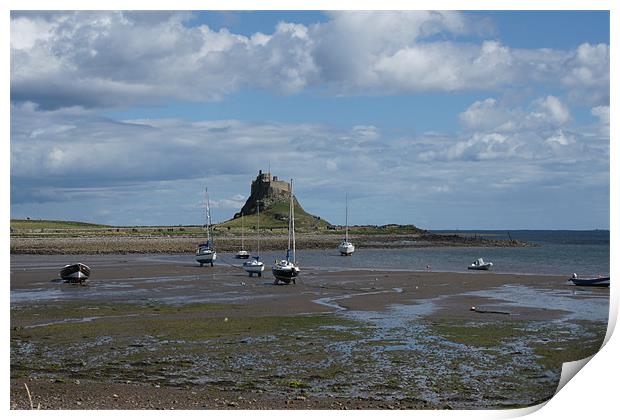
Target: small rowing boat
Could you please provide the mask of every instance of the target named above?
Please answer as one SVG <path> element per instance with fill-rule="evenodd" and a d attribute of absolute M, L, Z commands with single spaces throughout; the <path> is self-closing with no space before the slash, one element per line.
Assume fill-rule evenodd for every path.
<path fill-rule="evenodd" d="M 585 286 L 606 287 L 610 287 L 610 276 L 605 277 L 601 276 L 594 278 L 579 278 L 576 273 L 573 273 L 573 276 L 569 279 L 574 285 L 579 286 Z"/>
<path fill-rule="evenodd" d="M 60 270 L 59 275 L 63 279 L 69 282 L 74 283 L 82 283 L 86 281 L 90 275 L 91 271 L 89 267 L 81 263 L 77 263 L 73 264 L 66 265 Z"/>

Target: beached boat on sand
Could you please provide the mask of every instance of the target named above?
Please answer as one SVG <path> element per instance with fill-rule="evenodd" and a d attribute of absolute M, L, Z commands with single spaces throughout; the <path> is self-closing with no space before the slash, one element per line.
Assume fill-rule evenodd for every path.
<path fill-rule="evenodd" d="M 245 271 L 249 273 L 249 277 L 254 276 L 252 275 L 257 273 L 258 277 L 262 277 L 262 272 L 264 269 L 264 263 L 260 261 L 260 212 L 259 203 L 257 203 L 257 255 L 250 260 L 243 263 L 243 267 Z"/>
<path fill-rule="evenodd" d="M 339 246 L 338 249 L 341 255 L 346 256 L 352 255 L 355 249 L 354 245 L 349 241 L 348 234 L 348 193 L 345 199 L 346 203 L 345 218 L 345 237 L 343 241 Z"/>
<path fill-rule="evenodd" d="M 493 262 L 484 262 L 482 258 L 478 258 L 478 259 L 468 266 L 468 269 L 475 270 L 488 270 L 493 266 Z"/>
<path fill-rule="evenodd" d="M 241 250 L 238 251 L 235 256 L 236 259 L 248 259 L 250 256 L 249 252 L 244 249 L 244 234 L 243 232 L 244 228 L 243 223 L 243 214 L 241 214 Z"/>
<path fill-rule="evenodd" d="M 275 278 L 275 284 L 281 281 L 286 284 L 293 283 L 295 284 L 295 280 L 298 275 L 300 270 L 296 263 L 295 243 L 294 224 L 293 184 L 293 180 L 291 178 L 290 189 L 289 218 L 288 235 L 288 245 L 286 259 L 278 261 L 272 266 L 272 272 Z"/>
<path fill-rule="evenodd" d="M 235 258 L 238 259 L 248 259 L 250 256 L 249 252 L 245 250 L 240 250 L 235 254 Z"/>
<path fill-rule="evenodd" d="M 579 278 L 575 272 L 572 276 L 569 280 L 575 285 L 578 286 L 585 286 L 606 287 L 610 287 L 610 276 L 605 277 L 601 276 L 593 278 Z"/>
<path fill-rule="evenodd" d="M 211 220 L 209 202 L 208 192 L 208 188 L 206 188 L 206 205 L 205 216 L 206 220 L 207 240 L 206 242 L 199 244 L 196 252 L 195 257 L 196 261 L 202 266 L 205 264 L 209 264 L 213 266 L 217 256 L 216 252 L 214 248 L 210 230 L 211 230 Z"/>
<path fill-rule="evenodd" d="M 63 279 L 69 282 L 82 283 L 87 280 L 91 273 L 91 269 L 83 263 L 77 263 L 73 264 L 66 265 L 60 270 L 59 275 Z"/>

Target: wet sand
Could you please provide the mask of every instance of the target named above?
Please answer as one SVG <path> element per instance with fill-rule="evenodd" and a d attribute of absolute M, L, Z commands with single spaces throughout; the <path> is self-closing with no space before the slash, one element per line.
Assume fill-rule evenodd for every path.
<path fill-rule="evenodd" d="M 562 362 L 585 357 L 597 351 L 605 334 L 609 289 L 576 288 L 559 276 L 495 274 L 491 272 L 446 273 L 373 270 L 327 271 L 304 266 L 297 285 L 275 285 L 268 266 L 262 278 L 249 278 L 242 268 L 228 265 L 202 267 L 185 259 L 166 259 L 156 255 L 110 255 L 84 256 L 94 273 L 86 286 L 67 285 L 57 278 L 58 269 L 67 262 L 67 256 L 12 255 L 11 260 L 11 408 L 30 407 L 24 384 L 29 386 L 35 405 L 53 409 L 120 408 L 487 408 L 523 407 L 541 402 L 554 395 Z"/>

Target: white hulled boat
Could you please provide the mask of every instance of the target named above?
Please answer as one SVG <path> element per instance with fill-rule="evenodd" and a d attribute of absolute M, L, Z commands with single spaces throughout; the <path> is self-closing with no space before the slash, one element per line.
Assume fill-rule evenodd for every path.
<path fill-rule="evenodd" d="M 488 270 L 493 266 L 493 262 L 484 262 L 482 258 L 478 258 L 478 259 L 468 266 L 468 269 L 475 270 Z"/>
<path fill-rule="evenodd" d="M 211 221 L 209 201 L 208 188 L 206 188 L 206 206 L 205 215 L 206 221 L 207 241 L 203 243 L 199 244 L 195 256 L 197 262 L 202 266 L 205 264 L 209 264 L 213 266 L 217 256 L 216 252 L 214 248 L 211 233 Z"/>
<path fill-rule="evenodd" d="M 89 267 L 81 263 L 77 263 L 73 264 L 66 265 L 59 271 L 59 276 L 63 279 L 69 282 L 74 283 L 82 283 L 86 281 L 90 275 L 91 271 Z"/>
<path fill-rule="evenodd" d="M 346 256 L 352 255 L 355 249 L 354 245 L 349 241 L 348 234 L 348 193 L 345 199 L 346 203 L 345 218 L 345 237 L 343 241 L 339 246 L 338 249 L 341 255 Z"/>
<path fill-rule="evenodd" d="M 288 235 L 288 247 L 286 257 L 284 260 L 276 261 L 272 268 L 272 272 L 275 278 L 275 284 L 278 284 L 280 281 L 286 284 L 293 282 L 295 284 L 295 280 L 298 275 L 300 270 L 296 263 L 295 243 L 294 224 L 294 214 L 293 191 L 293 181 L 291 178 L 290 189 L 289 218 Z"/>
<path fill-rule="evenodd" d="M 257 255 L 250 260 L 243 263 L 243 267 L 245 271 L 249 273 L 249 278 L 256 274 L 260 277 L 262 276 L 262 271 L 264 271 L 264 263 L 260 261 L 260 212 L 259 203 L 257 203 Z"/>
<path fill-rule="evenodd" d="M 241 230 L 241 250 L 240 250 L 236 253 L 235 258 L 240 259 L 248 259 L 250 256 L 249 252 L 244 249 L 244 233 L 243 218 L 243 214 L 241 214 L 241 225 L 242 223 Z"/>

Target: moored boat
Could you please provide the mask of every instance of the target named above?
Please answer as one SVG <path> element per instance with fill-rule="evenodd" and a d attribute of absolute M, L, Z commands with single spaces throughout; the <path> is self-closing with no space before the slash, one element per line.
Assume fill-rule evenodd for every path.
<path fill-rule="evenodd" d="M 69 282 L 82 283 L 87 280 L 91 273 L 91 269 L 84 264 L 80 263 L 70 264 L 66 265 L 60 270 L 59 275 L 61 278 Z"/>
<path fill-rule="evenodd" d="M 260 261 L 258 256 L 257 256 L 243 263 L 243 269 L 247 272 L 249 273 L 249 277 L 253 277 L 253 274 L 257 274 L 259 278 L 260 277 L 262 276 L 262 271 L 264 271 L 264 263 Z"/>
<path fill-rule="evenodd" d="M 573 273 L 573 276 L 569 279 L 574 285 L 579 286 L 583 286 L 606 287 L 610 287 L 610 277 L 599 276 L 594 278 L 582 278 L 578 277 L 576 273 Z"/>
<path fill-rule="evenodd" d="M 340 245 L 339 245 L 338 249 L 341 255 L 346 256 L 352 255 L 355 249 L 354 245 L 349 241 L 348 234 L 348 193 L 345 197 L 346 204 L 345 217 L 345 237 Z"/>
<path fill-rule="evenodd" d="M 468 266 L 468 269 L 475 270 L 488 270 L 493 266 L 493 262 L 484 262 L 482 258 L 478 258 L 478 259 Z"/>
<path fill-rule="evenodd" d="M 205 264 L 210 264 L 212 267 L 217 257 L 217 254 L 214 248 L 212 239 L 211 234 L 211 220 L 209 202 L 208 189 L 207 187 L 205 191 L 206 195 L 206 202 L 205 215 L 206 223 L 207 241 L 203 243 L 199 244 L 195 254 L 195 258 L 198 263 L 202 266 Z"/>
<path fill-rule="evenodd" d="M 195 258 L 198 263 L 202 266 L 205 264 L 209 264 L 213 266 L 216 259 L 217 255 L 216 251 L 214 250 L 210 241 L 199 244 L 197 249 Z"/>
<path fill-rule="evenodd" d="M 288 246 L 285 260 L 276 261 L 272 268 L 272 272 L 275 278 L 275 284 L 281 281 L 286 284 L 292 283 L 296 283 L 296 278 L 299 274 L 300 270 L 296 263 L 295 243 L 294 224 L 294 214 L 293 191 L 293 181 L 291 178 L 290 189 L 289 218 L 288 233 Z"/>
<path fill-rule="evenodd" d="M 240 250 L 235 254 L 235 258 L 238 259 L 248 259 L 250 256 L 249 252 L 245 250 Z"/>
<path fill-rule="evenodd" d="M 254 276 L 252 275 L 257 273 L 258 277 L 262 277 L 262 272 L 264 269 L 264 263 L 260 261 L 260 210 L 259 203 L 257 203 L 257 255 L 250 260 L 243 263 L 243 267 L 245 271 L 249 273 L 249 277 Z"/>
<path fill-rule="evenodd" d="M 275 266 L 272 266 L 272 272 L 276 280 L 275 283 L 282 282 L 286 284 L 292 283 L 295 284 L 296 282 L 296 278 L 300 271 L 299 267 L 293 262 L 287 259 L 285 260 L 276 261 Z"/>
<path fill-rule="evenodd" d="M 241 250 L 240 250 L 235 254 L 235 258 L 240 259 L 247 259 L 250 257 L 250 253 L 244 249 L 244 237 L 243 214 L 241 214 Z"/>

